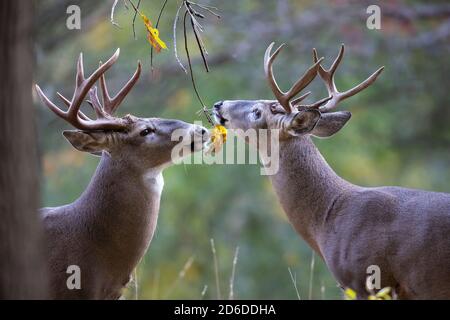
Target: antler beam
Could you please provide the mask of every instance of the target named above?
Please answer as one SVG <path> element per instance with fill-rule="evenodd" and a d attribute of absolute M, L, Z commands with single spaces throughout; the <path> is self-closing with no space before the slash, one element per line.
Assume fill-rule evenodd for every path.
<path fill-rule="evenodd" d="M 338 55 L 328 70 L 326 70 L 319 64 L 318 72 L 321 78 L 324 82 L 330 97 L 326 98 L 330 100 L 323 106 L 319 107 L 319 110 L 324 113 L 328 112 L 337 107 L 338 103 L 360 92 L 369 86 L 374 82 L 384 69 L 384 66 L 380 68 L 365 80 L 359 84 L 352 88 L 348 90 L 343 92 L 339 92 L 336 87 L 334 80 L 334 76 L 335 72 L 341 61 L 343 57 L 345 48 L 343 44 L 342 44 Z M 316 49 L 313 49 L 313 61 L 316 63 L 322 60 L 318 58 Z"/>
<path fill-rule="evenodd" d="M 294 100 L 294 104 L 291 100 L 306 87 L 310 84 L 310 83 L 316 76 L 321 62 L 323 58 L 317 60 L 297 81 L 287 92 L 283 92 L 279 87 L 277 83 L 273 74 L 272 66 L 275 59 L 281 50 L 284 46 L 284 43 L 271 55 L 271 51 L 274 45 L 273 41 L 266 50 L 264 58 L 264 69 L 266 77 L 273 92 L 275 96 L 281 105 L 285 109 L 287 113 L 293 113 L 293 105 L 304 99 L 309 93 L 305 94 L 299 98 Z"/>
<path fill-rule="evenodd" d="M 106 61 L 106 63 L 102 64 L 86 79 L 84 75 L 83 56 L 81 52 L 77 64 L 77 69 L 75 90 L 71 102 L 59 93 L 57 93 L 60 98 L 68 108 L 68 111 L 63 111 L 52 102 L 48 98 L 43 92 L 40 87 L 36 84 L 36 90 L 41 99 L 47 106 L 51 110 L 60 117 L 68 122 L 76 128 L 83 130 L 122 130 L 127 126 L 123 119 L 111 116 L 138 80 L 141 72 L 141 65 L 139 61 L 137 70 L 127 83 L 114 98 L 110 97 L 106 86 L 105 73 L 117 60 L 121 49 L 117 49 L 113 56 Z M 79 110 L 88 92 L 90 97 L 90 103 L 97 115 L 97 119 L 93 120 Z M 101 105 L 97 96 L 97 89 L 94 85 L 99 78 L 101 84 L 104 106 Z"/>

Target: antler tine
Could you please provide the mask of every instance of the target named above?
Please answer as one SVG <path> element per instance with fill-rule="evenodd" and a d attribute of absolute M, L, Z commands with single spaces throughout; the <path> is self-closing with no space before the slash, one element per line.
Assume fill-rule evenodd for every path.
<path fill-rule="evenodd" d="M 286 111 L 287 113 L 291 113 L 293 110 L 293 105 L 301 101 L 309 95 L 309 93 L 305 94 L 291 102 L 292 99 L 302 90 L 309 85 L 312 80 L 316 77 L 317 73 L 323 58 L 317 60 L 295 83 L 287 92 L 283 92 L 279 87 L 277 83 L 273 74 L 273 62 L 285 44 L 282 44 L 271 56 L 271 51 L 273 47 L 274 43 L 272 42 L 266 50 L 264 58 L 264 70 L 270 86 L 276 98 Z"/>
<path fill-rule="evenodd" d="M 319 67 L 318 72 L 322 79 L 333 79 L 335 72 L 341 61 L 343 57 L 345 51 L 345 47 L 342 43 L 338 54 L 338 55 L 333 62 L 331 66 L 328 70 L 326 70 L 321 66 Z M 318 57 L 316 49 L 314 47 L 313 52 L 313 58 L 314 62 L 318 62 Z M 330 95 L 332 92 L 332 87 L 328 88 L 328 86 L 327 87 L 329 90 Z M 330 82 L 330 86 L 334 84 L 334 82 Z"/>
<path fill-rule="evenodd" d="M 384 69 L 384 65 L 378 69 L 371 75 L 365 80 L 356 86 L 340 94 L 342 96 L 341 100 L 352 96 L 363 90 L 373 83 L 381 73 Z"/>
<path fill-rule="evenodd" d="M 276 57 L 284 46 L 284 43 L 280 45 L 271 56 L 271 51 L 275 43 L 273 41 L 268 47 L 265 52 L 264 59 L 264 70 L 270 86 L 274 95 L 286 111 L 291 114 L 292 110 L 290 106 L 284 98 L 284 94 L 279 87 L 274 77 L 272 68 L 273 62 Z"/>
<path fill-rule="evenodd" d="M 323 60 L 324 58 L 322 57 L 311 66 L 297 81 L 286 94 L 288 100 L 290 100 L 294 97 L 302 90 L 312 82 L 316 76 L 318 72 L 318 68 Z"/>
<path fill-rule="evenodd" d="M 97 92 L 97 87 L 95 86 L 89 90 L 89 99 L 91 99 L 87 101 L 94 110 L 98 118 L 106 118 L 104 107 L 101 104 L 98 97 Z"/>
<path fill-rule="evenodd" d="M 336 107 L 338 103 L 358 93 L 366 88 L 373 83 L 384 69 L 384 67 L 381 67 L 365 80 L 359 84 L 352 88 L 344 92 L 339 92 L 336 87 L 334 80 L 334 76 L 335 72 L 341 61 L 343 57 L 345 49 L 344 44 L 342 44 L 338 55 L 328 70 L 325 70 L 321 65 L 317 71 L 324 82 L 328 92 L 329 96 L 328 101 L 325 105 L 320 107 L 319 110 L 322 112 L 328 112 Z M 316 49 L 313 49 L 313 59 L 316 63 L 318 61 L 317 57 L 317 53 Z"/>
<path fill-rule="evenodd" d="M 63 102 L 67 107 L 70 107 L 70 101 L 61 94 L 61 93 L 58 92 L 56 93 L 58 96 Z"/>
<path fill-rule="evenodd" d="M 76 86 L 79 87 L 80 87 L 85 79 L 84 76 L 84 69 L 83 60 L 83 56 L 82 51 L 79 55 L 79 57 L 77 63 L 77 67 L 76 82 Z"/>
<path fill-rule="evenodd" d="M 327 102 L 333 98 L 330 96 L 325 98 L 324 98 L 314 103 L 306 105 L 296 105 L 296 106 L 299 110 L 310 109 L 316 109 L 323 105 Z"/>
<path fill-rule="evenodd" d="M 107 88 L 105 76 L 104 74 L 100 77 L 100 81 L 103 101 L 104 109 L 108 114 L 112 115 L 116 111 L 118 107 L 139 79 L 141 72 L 141 64 L 139 60 L 138 62 L 137 69 L 133 75 L 121 90 L 112 98 L 110 96 Z M 100 64 L 101 66 L 101 61 Z"/>
<path fill-rule="evenodd" d="M 60 98 L 67 107 L 70 107 L 70 101 L 61 94 L 62 93 L 57 92 L 58 97 Z M 81 119 L 89 121 L 92 121 L 92 119 L 91 119 L 87 116 L 80 110 L 79 113 L 78 113 Z"/>
<path fill-rule="evenodd" d="M 95 83 L 116 61 L 120 53 L 120 49 L 117 49 L 113 56 L 110 57 L 106 63 L 99 66 L 86 80 L 84 77 L 82 53 L 78 61 L 77 74 L 77 86 L 72 99 L 71 106 L 67 112 L 68 116 L 72 118 L 76 118 L 80 107 L 84 99 L 88 93 L 91 88 Z M 81 84 L 78 84 L 79 79 L 83 79 L 82 80 Z M 89 123 L 88 127 L 91 125 Z"/>
<path fill-rule="evenodd" d="M 323 81 L 324 81 L 329 95 L 332 96 L 338 92 L 335 85 L 334 80 L 334 76 L 335 72 L 341 61 L 343 57 L 345 49 L 344 45 L 342 44 L 339 51 L 338 55 L 333 62 L 331 66 L 328 70 L 326 70 L 321 66 L 319 67 L 318 72 Z M 316 62 L 318 61 L 318 57 L 316 49 L 314 47 L 313 52 L 313 61 Z"/>
<path fill-rule="evenodd" d="M 90 93 L 91 99 L 91 104 L 99 117 L 100 119 L 92 120 L 81 112 L 80 109 L 82 103 L 94 84 L 116 61 L 120 53 L 120 49 L 117 49 L 115 53 L 108 59 L 106 63 L 100 66 L 86 79 L 84 75 L 83 60 L 83 56 L 81 53 L 78 59 L 77 65 L 76 84 L 74 93 L 71 102 L 59 93 L 57 94 L 68 107 L 68 111 L 63 111 L 47 98 L 38 85 L 36 85 L 36 90 L 42 101 L 56 114 L 80 130 L 119 130 L 124 128 L 125 124 L 122 119 L 110 117 L 106 117 L 105 113 L 98 100 L 98 98 L 94 99 L 97 94 L 95 89 Z"/>
<path fill-rule="evenodd" d="M 35 87 L 37 93 L 42 101 L 43 102 L 46 104 L 48 108 L 60 117 L 64 119 L 65 119 L 66 115 L 66 112 L 63 111 L 59 108 L 52 102 L 48 99 L 48 98 L 43 92 L 39 86 L 39 85 L 36 84 Z"/>
<path fill-rule="evenodd" d="M 294 106 L 298 104 L 305 99 L 311 94 L 311 91 L 309 91 L 299 97 L 291 101 L 292 105 L 294 105 Z"/>

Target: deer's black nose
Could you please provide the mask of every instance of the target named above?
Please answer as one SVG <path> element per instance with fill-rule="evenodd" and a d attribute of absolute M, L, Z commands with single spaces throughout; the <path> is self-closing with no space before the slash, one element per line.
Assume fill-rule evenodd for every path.
<path fill-rule="evenodd" d="M 218 101 L 220 102 L 216 102 L 214 105 L 214 109 L 218 109 L 223 105 L 223 101 Z"/>

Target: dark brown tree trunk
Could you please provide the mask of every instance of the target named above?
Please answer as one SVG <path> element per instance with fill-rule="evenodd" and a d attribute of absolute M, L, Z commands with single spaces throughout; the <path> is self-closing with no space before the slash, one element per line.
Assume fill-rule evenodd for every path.
<path fill-rule="evenodd" d="M 34 112 L 31 93 L 32 83 L 32 64 L 33 60 L 32 47 L 32 29 L 33 1 L 27 0 L 20 0 L 10 1 L 0 1 L 0 169 L 0 299 L 38 299 L 47 297 L 47 283 L 46 270 L 43 258 L 43 248 L 41 228 L 37 213 L 37 209 L 39 201 L 38 184 L 36 138 Z"/>

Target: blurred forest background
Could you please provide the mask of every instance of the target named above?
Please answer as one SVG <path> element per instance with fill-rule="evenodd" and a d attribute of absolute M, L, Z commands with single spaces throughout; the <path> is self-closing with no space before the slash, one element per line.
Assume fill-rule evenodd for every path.
<path fill-rule="evenodd" d="M 201 94 L 208 106 L 221 99 L 273 99 L 263 76 L 263 53 L 271 41 L 288 44 L 277 62 L 276 71 L 282 88 L 287 88 L 312 63 L 311 49 L 316 46 L 327 67 L 337 54 L 341 42 L 346 44 L 346 55 L 337 73 L 337 88 L 347 89 L 364 79 L 383 64 L 387 68 L 373 86 L 340 106 L 353 112 L 352 121 L 332 139 L 315 141 L 324 156 L 337 173 L 351 182 L 365 186 L 394 185 L 450 192 L 450 105 L 449 100 L 450 6 L 448 1 L 407 1 L 397 0 L 380 2 L 382 18 L 381 31 L 366 28 L 367 8 L 374 1 L 252 0 L 230 1 L 198 0 L 220 9 L 221 20 L 210 16 L 203 20 L 205 43 L 209 53 L 211 73 L 205 73 L 192 34 L 188 34 L 197 82 Z M 165 170 L 165 185 L 157 230 L 148 252 L 137 270 L 137 289 L 131 285 L 126 295 L 129 299 L 181 299 L 218 298 L 210 240 L 214 239 L 218 257 L 221 298 L 227 298 L 235 248 L 239 246 L 234 289 L 234 297 L 244 299 L 297 299 L 288 267 L 296 277 L 301 298 L 332 299 L 340 298 L 339 290 L 323 262 L 317 257 L 311 271 L 312 250 L 294 232 L 278 204 L 267 177 L 259 175 L 259 165 L 179 165 Z M 113 1 L 40 0 L 35 2 L 36 13 L 35 42 L 36 61 L 35 80 L 53 100 L 57 90 L 68 96 L 73 93 L 76 58 L 81 50 L 84 54 L 86 73 L 95 68 L 99 60 L 105 60 L 120 46 L 121 57 L 107 75 L 111 88 L 119 88 L 133 72 L 138 59 L 143 62 L 144 74 L 119 111 L 121 115 L 131 113 L 138 116 L 176 118 L 191 122 L 202 118 L 195 113 L 200 109 L 189 78 L 176 63 L 173 51 L 173 21 L 180 1 L 169 0 L 160 22 L 160 36 L 170 48 L 154 56 L 155 71 L 150 71 L 150 49 L 142 22 L 137 17 L 135 41 L 131 25 L 134 11 L 119 0 L 115 12 L 115 19 L 121 28 L 114 27 L 109 20 Z M 77 151 L 62 138 L 61 131 L 70 127 L 42 105 L 34 96 L 38 115 L 38 131 L 42 173 L 42 206 L 57 206 L 74 201 L 86 187 L 100 159 Z M 81 7 L 81 30 L 68 30 L 66 9 L 72 3 Z M 140 8 L 155 23 L 163 0 L 141 0 Z M 311 85 L 312 101 L 325 96 L 326 91 L 317 78 Z M 178 32 L 179 56 L 185 61 L 181 23 Z"/>

